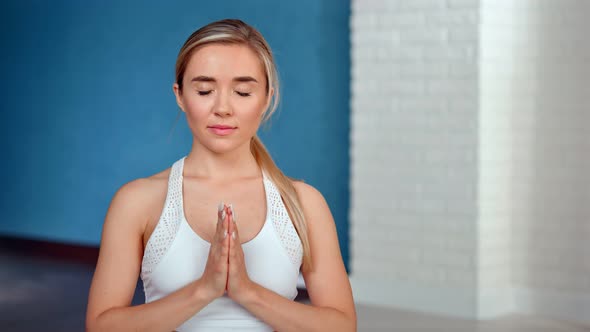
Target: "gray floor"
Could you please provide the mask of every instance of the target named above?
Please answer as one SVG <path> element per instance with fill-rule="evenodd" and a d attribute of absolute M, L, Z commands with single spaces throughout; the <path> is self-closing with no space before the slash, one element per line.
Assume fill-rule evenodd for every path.
<path fill-rule="evenodd" d="M 358 326 L 360 331 L 404 331 L 412 332 L 425 331 L 440 332 L 445 331 L 452 332 L 465 332 L 469 331 L 486 332 L 531 332 L 535 331 L 544 332 L 575 332 L 590 331 L 590 328 L 579 327 L 566 322 L 562 322 L 538 317 L 515 315 L 491 321 L 471 321 L 438 316 L 400 310 L 389 309 L 357 304 Z"/>
<path fill-rule="evenodd" d="M 0 331 L 83 331 L 88 288 L 92 277 L 93 266 L 77 262 L 60 261 L 55 259 L 34 257 L 0 251 Z M 550 331 L 560 332 L 571 331 L 590 331 L 570 324 L 534 317 L 515 316 L 488 322 L 475 322 L 410 312 L 380 308 L 362 305 L 357 305 L 359 331 L 407 331 L 411 332 L 426 331 L 479 331 L 483 332 Z M 143 297 L 140 286 L 132 303 L 142 303 Z"/>

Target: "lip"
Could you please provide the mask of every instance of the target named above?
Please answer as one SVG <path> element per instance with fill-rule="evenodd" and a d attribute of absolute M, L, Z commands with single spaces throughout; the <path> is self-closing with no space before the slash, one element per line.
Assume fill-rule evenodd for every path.
<path fill-rule="evenodd" d="M 207 129 L 212 133 L 219 136 L 225 136 L 229 135 L 234 132 L 237 128 L 238 127 L 234 127 L 225 125 L 214 125 L 212 126 L 208 126 Z"/>
<path fill-rule="evenodd" d="M 207 127 L 209 128 L 226 129 L 234 129 L 236 128 L 231 126 L 225 125 L 214 125 Z"/>

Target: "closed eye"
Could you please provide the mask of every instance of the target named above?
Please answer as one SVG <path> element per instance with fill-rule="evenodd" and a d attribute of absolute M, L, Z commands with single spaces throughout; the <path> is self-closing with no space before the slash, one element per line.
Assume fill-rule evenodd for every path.
<path fill-rule="evenodd" d="M 243 92 L 237 91 L 236 92 L 239 96 L 246 97 L 250 96 L 252 94 L 250 93 Z"/>
<path fill-rule="evenodd" d="M 198 91 L 198 94 L 202 96 L 209 95 L 212 91 L 213 90 L 200 91 L 202 90 Z"/>

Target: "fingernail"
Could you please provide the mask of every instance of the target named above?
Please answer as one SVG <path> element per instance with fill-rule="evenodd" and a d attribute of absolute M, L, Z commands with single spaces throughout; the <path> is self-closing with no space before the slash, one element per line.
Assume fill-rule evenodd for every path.
<path fill-rule="evenodd" d="M 221 215 L 222 220 L 225 220 L 226 216 L 226 212 L 225 208 L 222 212 L 222 217 Z"/>
<path fill-rule="evenodd" d="M 227 236 L 228 232 L 226 231 L 224 231 L 224 235 L 223 238 L 225 239 Z"/>
<path fill-rule="evenodd" d="M 224 207 L 224 203 L 222 202 L 220 202 L 218 206 L 218 223 L 223 221 L 224 217 L 223 215 Z"/>
<path fill-rule="evenodd" d="M 235 241 L 236 237 L 235 232 L 232 232 L 232 239 L 234 239 Z"/>

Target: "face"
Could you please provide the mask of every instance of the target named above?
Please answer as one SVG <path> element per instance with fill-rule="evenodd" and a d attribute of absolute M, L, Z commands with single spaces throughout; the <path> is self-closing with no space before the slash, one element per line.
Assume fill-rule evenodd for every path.
<path fill-rule="evenodd" d="M 249 148 L 250 139 L 255 135 L 261 121 L 263 112 L 268 105 L 272 91 L 267 94 L 266 89 L 266 76 L 262 65 L 258 57 L 250 48 L 240 45 L 229 45 L 213 44 L 202 47 L 192 54 L 184 74 L 182 91 L 175 83 L 174 88 L 178 104 L 187 117 L 188 124 L 195 138 L 195 144 L 200 144 L 212 151 L 219 153 L 227 152 L 240 147 Z"/>

